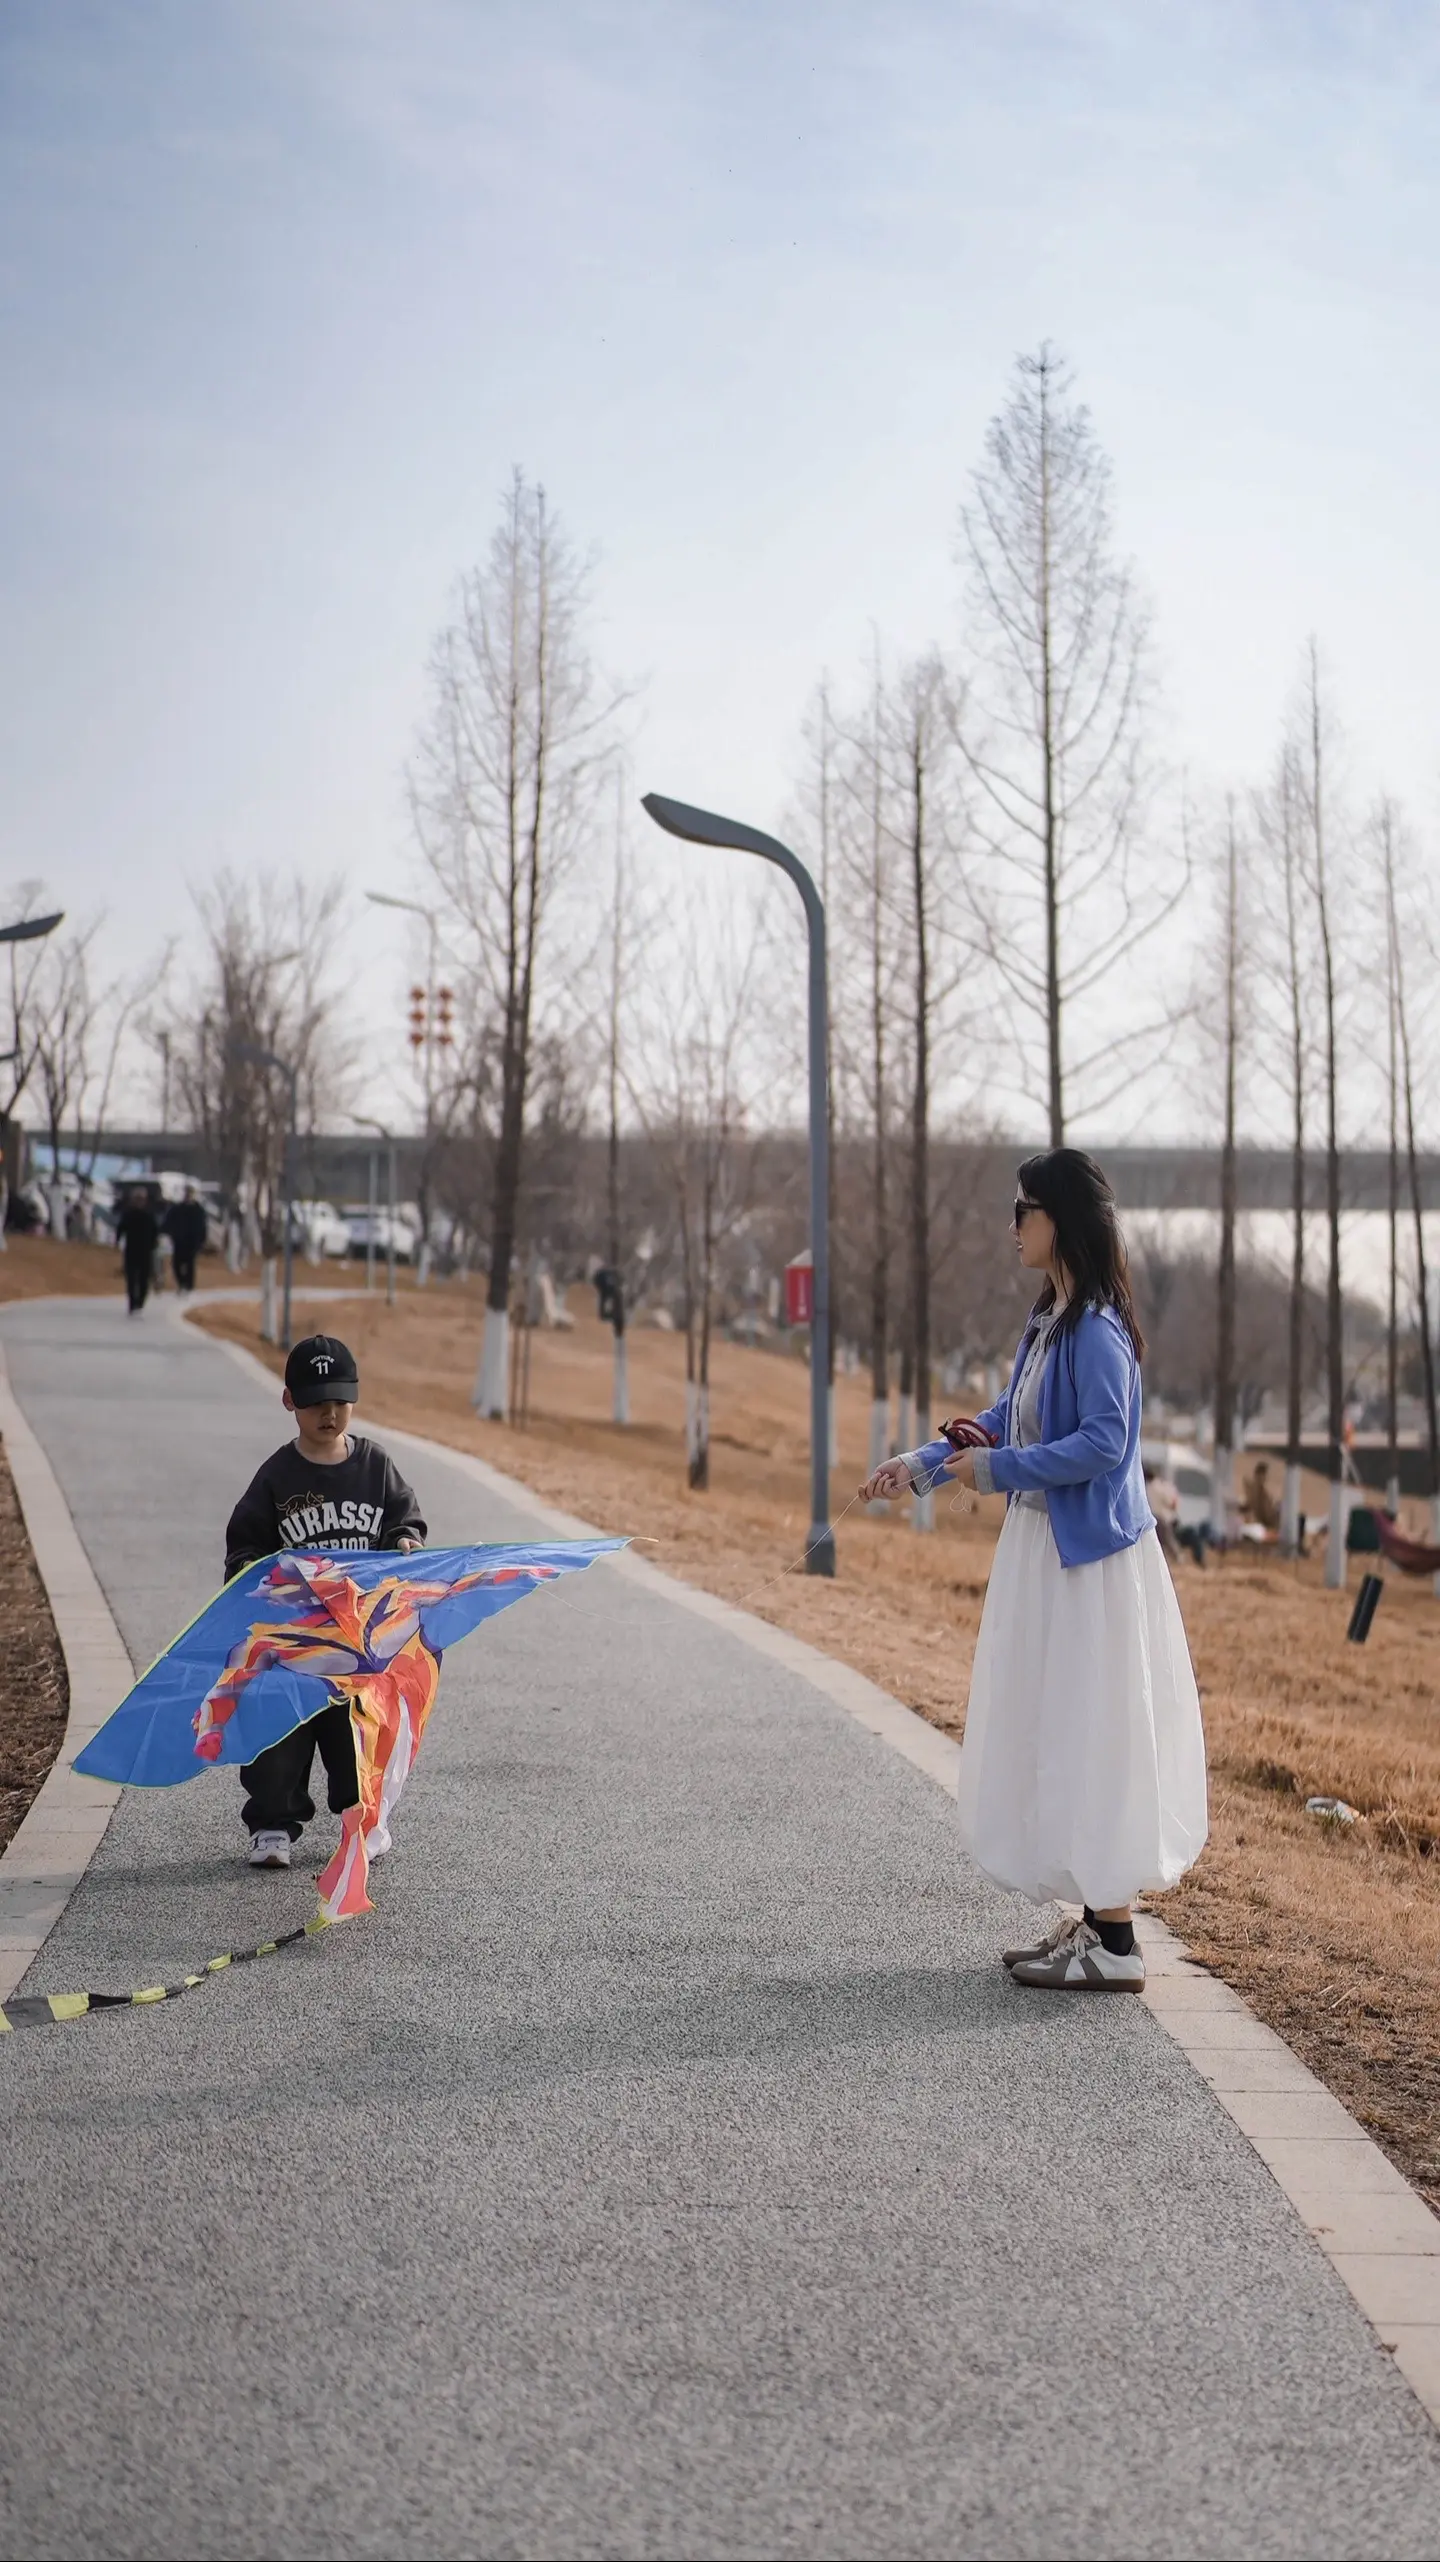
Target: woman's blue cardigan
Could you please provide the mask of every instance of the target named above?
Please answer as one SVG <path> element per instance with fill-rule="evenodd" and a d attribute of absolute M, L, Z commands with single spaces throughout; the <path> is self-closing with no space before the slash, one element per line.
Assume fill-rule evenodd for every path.
<path fill-rule="evenodd" d="M 974 1452 L 977 1484 L 981 1492 L 1043 1490 L 1059 1558 L 1065 1567 L 1095 1562 L 1135 1543 L 1154 1521 L 1145 1490 L 1140 1452 L 1141 1394 L 1139 1364 L 1125 1328 L 1112 1308 L 1091 1306 L 1058 1339 L 1045 1365 L 1039 1407 L 1040 1441 L 1023 1449 L 1009 1444 L 1010 1407 L 1037 1322 L 1026 1326 L 1007 1390 L 995 1406 L 975 1418 L 998 1446 Z M 913 1454 L 915 1470 L 938 1482 L 953 1447 L 941 1437 Z"/>

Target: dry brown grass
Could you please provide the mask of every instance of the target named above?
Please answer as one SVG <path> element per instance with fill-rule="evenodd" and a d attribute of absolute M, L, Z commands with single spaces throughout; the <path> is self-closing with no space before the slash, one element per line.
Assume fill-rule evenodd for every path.
<path fill-rule="evenodd" d="M 1427 1587 L 1392 1578 L 1367 1648 L 1345 1644 L 1348 1597 L 1322 1592 L 1317 1559 L 1295 1566 L 1247 1552 L 1203 1573 L 1181 1564 L 1178 1583 L 1203 1691 L 1213 1784 L 1213 1838 L 1196 1871 L 1160 1906 L 1202 1959 L 1242 1990 L 1372 2130 L 1406 2172 L 1440 2202 L 1440 1669 L 1440 1613 Z M 630 1338 L 634 1423 L 624 1434 L 609 1424 L 610 1336 L 592 1319 L 534 1341 L 529 1428 L 481 1423 L 467 1402 L 478 1350 L 480 1300 L 474 1286 L 446 1285 L 387 1310 L 379 1296 L 344 1310 L 343 1331 L 360 1356 L 368 1414 L 481 1454 L 544 1496 L 608 1528 L 644 1538 L 656 1562 L 800 1635 L 859 1669 L 950 1733 L 961 1732 L 969 1669 L 1000 1508 L 939 1499 L 935 1537 L 916 1539 L 899 1515 L 846 1514 L 837 1525 L 841 1573 L 834 1583 L 783 1571 L 802 1553 L 807 1527 L 807 1374 L 797 1361 L 721 1344 L 712 1382 L 712 1489 L 697 1496 L 683 1484 L 683 1349 L 674 1337 L 639 1328 Z M 842 1494 L 861 1475 L 869 1422 L 866 1383 L 845 1381 L 838 1395 Z M 1309 1793 L 1339 1794 L 1366 1820 L 1339 1834 L 1303 1814 Z M 212 1306 L 199 1321 L 258 1349 L 254 1307 Z"/>
<path fill-rule="evenodd" d="M 33 1800 L 63 1740 L 68 1710 L 68 1687 L 65 1666 L 48 1601 L 29 1542 L 6 1457 L 0 1447 L 0 1618 L 5 1640 L 0 1659 L 0 1850 L 11 1839 Z"/>
<path fill-rule="evenodd" d="M 0 1303 L 49 1295 L 124 1295 L 123 1269 L 119 1253 L 111 1246 L 62 1242 L 49 1237 L 11 1234 L 6 1239 L 6 1251 L 0 1255 Z"/>

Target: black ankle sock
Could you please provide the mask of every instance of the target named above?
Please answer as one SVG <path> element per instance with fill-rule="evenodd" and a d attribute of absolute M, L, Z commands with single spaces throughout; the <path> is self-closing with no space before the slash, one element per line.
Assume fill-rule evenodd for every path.
<path fill-rule="evenodd" d="M 1122 1958 L 1135 1952 L 1135 1939 L 1132 1921 L 1116 1922 L 1100 1920 L 1087 1912 L 1087 1917 L 1107 1952 Z"/>

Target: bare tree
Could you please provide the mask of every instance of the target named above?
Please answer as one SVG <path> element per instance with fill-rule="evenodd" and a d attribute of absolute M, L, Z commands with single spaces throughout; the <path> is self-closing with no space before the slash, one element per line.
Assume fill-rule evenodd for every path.
<path fill-rule="evenodd" d="M 8 943 L 5 947 L 9 1047 L 1 1054 L 0 1125 L 11 1120 L 34 1075 L 48 999 L 46 983 L 49 960 L 47 941 L 41 939 Z M 17 922 L 47 912 L 43 882 L 29 880 L 18 883 L 5 899 L 7 915 Z"/>
<path fill-rule="evenodd" d="M 1392 1518 L 1398 1517 L 1400 1498 L 1399 1471 L 1399 1133 L 1400 1077 L 1398 1026 L 1398 942 L 1395 885 L 1395 822 L 1391 804 L 1383 802 L 1376 817 L 1384 898 L 1385 962 L 1387 1136 L 1387 1278 L 1385 1407 L 1388 1452 L 1386 1509 Z"/>
<path fill-rule="evenodd" d="M 1279 971 L 1283 1025 L 1281 1039 L 1289 1118 L 1291 1247 L 1288 1292 L 1286 1383 L 1286 1454 L 1279 1541 L 1285 1554 L 1297 1555 L 1302 1547 L 1301 1490 L 1306 1318 L 1305 1274 L 1307 1051 L 1305 1009 L 1308 974 L 1308 945 L 1304 923 L 1303 782 L 1292 743 L 1285 743 L 1272 790 L 1259 804 L 1259 821 L 1268 844 L 1279 853 L 1283 887 L 1284 936 Z"/>
<path fill-rule="evenodd" d="M 1326 1296 L 1326 1369 L 1330 1496 L 1325 1582 L 1329 1588 L 1342 1588 L 1346 1579 L 1346 1534 L 1344 1414 L 1344 1349 L 1340 1219 L 1340 1155 L 1338 1131 L 1337 1000 L 1337 943 L 1330 866 L 1326 723 L 1322 706 L 1318 646 L 1313 637 L 1307 648 L 1302 727 L 1305 796 L 1315 920 L 1320 954 L 1324 1052 L 1326 1209 L 1328 1249 Z"/>
<path fill-rule="evenodd" d="M 708 1489 L 710 1441 L 710 1359 L 723 1254 L 746 1226 L 755 1200 L 757 1162 L 744 1083 L 747 1064 L 754 1070 L 753 1001 L 758 949 L 758 932 L 736 927 L 733 916 L 720 925 L 697 908 L 686 937 L 664 962 L 663 1005 L 647 1006 L 649 1037 L 643 1062 L 644 1080 L 630 1083 L 631 1098 L 655 1153 L 666 1166 L 673 1205 L 686 1357 L 686 1443 L 688 1483 L 696 1490 Z"/>
<path fill-rule="evenodd" d="M 623 770 L 617 767 L 614 871 L 609 940 L 609 978 L 606 1035 L 607 1106 L 606 1231 L 613 1351 L 612 1418 L 617 1425 L 628 1426 L 630 1418 L 626 1325 L 627 1319 L 621 1207 L 620 1093 L 621 1089 L 626 947 L 626 892 Z"/>
<path fill-rule="evenodd" d="M 841 773 L 844 819 L 839 831 L 843 896 L 839 908 L 835 989 L 843 1004 L 851 963 L 856 1024 L 853 1068 L 868 1145 L 865 1221 L 866 1291 L 871 1381 L 870 1465 L 873 1469 L 901 1444 L 891 1436 L 890 1405 L 892 1334 L 890 1168 L 894 1146 L 891 1036 L 901 962 L 897 930 L 900 895 L 898 852 L 888 822 L 887 734 L 891 722 L 875 637 L 867 706 L 847 735 Z M 841 1056 L 850 1064 L 842 1012 Z"/>
<path fill-rule="evenodd" d="M 987 431 L 985 458 L 960 517 L 961 555 L 969 570 L 973 656 L 958 737 L 978 789 L 974 825 L 990 850 L 995 891 L 985 912 L 990 954 L 1018 1009 L 1023 1070 L 1047 1113 L 1050 1145 L 1063 1144 L 1073 1094 L 1091 1111 L 1105 1108 L 1130 1082 L 1140 1046 L 1160 1036 L 1160 1015 L 1121 1031 L 1097 1017 L 1096 998 L 1171 911 L 1179 884 L 1176 867 L 1139 842 L 1147 782 L 1143 735 L 1149 687 L 1147 629 L 1129 574 L 1112 556 L 1111 469 L 1059 354 L 1048 344 L 1018 359 L 1010 397 Z"/>
<path fill-rule="evenodd" d="M 9 1104 L 2 1123 L 28 1092 L 43 1114 L 50 1164 L 50 1226 L 57 1236 L 65 1233 L 62 1158 L 68 1132 L 73 1172 L 85 1180 L 91 1176 L 120 1055 L 135 1014 L 151 998 L 168 964 L 168 951 L 139 971 L 98 983 L 94 958 L 104 919 L 98 918 L 63 937 L 11 949 L 11 1047 Z M 95 1132 L 87 1146 L 87 1123 Z"/>
<path fill-rule="evenodd" d="M 1217 1281 L 1217 1328 L 1211 1506 L 1212 1534 L 1227 1544 L 1234 1536 L 1236 1517 L 1234 1476 L 1236 1381 L 1236 1098 L 1241 952 L 1240 887 L 1240 850 L 1233 798 L 1227 809 L 1223 878 L 1221 951 L 1223 999 L 1222 1136 L 1220 1159 L 1220 1230 Z"/>
<path fill-rule="evenodd" d="M 1440 1407 L 1437 1403 L 1436 1363 L 1431 1321 L 1429 1279 L 1415 1123 L 1415 1075 L 1410 1014 L 1407 1002 L 1403 940 L 1397 905 L 1396 860 L 1398 825 L 1393 803 L 1382 802 L 1379 817 L 1396 1050 L 1404 1116 L 1406 1160 L 1415 1249 L 1416 1322 L 1420 1345 L 1428 1449 L 1432 1534 L 1440 1537 Z"/>
<path fill-rule="evenodd" d="M 342 1105 L 353 1069 L 354 1041 L 346 1036 L 331 965 L 343 900 L 343 886 L 224 875 L 197 900 L 205 947 L 205 964 L 187 1004 L 177 1004 L 170 1027 L 172 1072 L 182 1111 L 218 1164 L 228 1213 L 252 1234 L 263 1258 L 264 1323 L 273 1335 L 275 1266 L 282 1240 L 283 1175 L 289 1112 L 289 1083 L 251 1054 L 266 1051 L 295 1069 L 297 1116 L 301 1140 Z"/>
<path fill-rule="evenodd" d="M 507 1408 L 510 1275 L 516 1246 L 539 1009 L 542 940 L 557 891 L 594 827 L 616 698 L 601 699 L 582 638 L 588 574 L 547 506 L 544 490 L 514 473 L 486 562 L 461 578 L 455 619 L 439 634 L 431 658 L 431 708 L 411 772 L 411 801 L 418 842 L 487 995 L 495 1033 L 498 1116 L 489 1211 L 487 1310 L 474 1401 L 483 1414 L 502 1418 Z"/>
<path fill-rule="evenodd" d="M 911 1057 L 907 1220 L 908 1320 L 905 1339 L 912 1370 L 916 1445 L 929 1438 L 932 1400 L 932 1338 L 931 1149 L 937 1015 L 949 986 L 941 977 L 938 946 L 955 851 L 949 769 L 955 726 L 955 693 L 938 652 L 931 651 L 904 668 L 890 708 L 887 745 L 896 805 L 892 824 L 902 847 L 906 890 Z M 928 1493 L 915 1499 L 912 1519 L 919 1530 L 933 1528 L 934 1497 Z"/>

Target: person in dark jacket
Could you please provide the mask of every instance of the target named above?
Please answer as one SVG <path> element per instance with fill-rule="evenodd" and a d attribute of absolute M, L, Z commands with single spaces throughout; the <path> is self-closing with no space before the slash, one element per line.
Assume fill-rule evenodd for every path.
<path fill-rule="evenodd" d="M 176 1291 L 187 1293 L 194 1291 L 196 1258 L 205 1246 L 207 1235 L 206 1212 L 194 1186 L 188 1185 L 183 1201 L 168 1206 L 162 1222 L 164 1233 L 170 1238 Z"/>
<path fill-rule="evenodd" d="M 142 1310 L 148 1296 L 160 1227 L 146 1191 L 138 1186 L 131 1190 L 116 1222 L 116 1238 L 122 1251 L 129 1311 L 132 1315 Z"/>
<path fill-rule="evenodd" d="M 286 1362 L 283 1404 L 296 1418 L 298 1434 L 264 1462 L 232 1513 L 226 1532 L 225 1582 L 248 1566 L 288 1548 L 412 1550 L 424 1544 L 427 1528 L 415 1495 L 385 1450 L 348 1430 L 360 1387 L 354 1356 L 338 1338 L 318 1334 L 295 1345 Z M 340 1700 L 306 1721 L 239 1771 L 248 1793 L 242 1816 L 251 1836 L 250 1865 L 288 1868 L 293 1847 L 316 1810 L 308 1788 L 316 1749 L 326 1772 L 329 1809 L 339 1814 L 360 1801 L 349 1705 Z M 388 1834 L 376 1831 L 369 1840 L 369 1856 L 383 1856 L 391 1846 Z"/>

